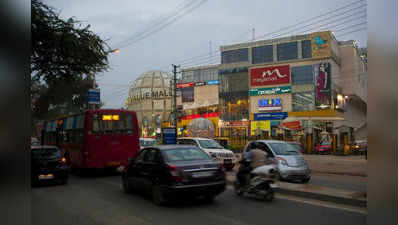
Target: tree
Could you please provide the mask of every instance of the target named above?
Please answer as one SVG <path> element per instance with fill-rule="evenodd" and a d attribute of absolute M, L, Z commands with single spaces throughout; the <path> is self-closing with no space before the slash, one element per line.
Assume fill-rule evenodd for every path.
<path fill-rule="evenodd" d="M 90 25 L 83 27 L 82 23 L 71 18 L 66 21 L 61 19 L 54 9 L 37 0 L 32 0 L 31 43 L 31 93 L 33 117 L 37 119 L 44 119 L 72 112 L 78 112 L 87 107 L 87 97 L 88 89 L 93 87 L 93 74 L 105 71 L 109 68 L 107 58 L 111 48 L 100 37 L 89 30 Z"/>

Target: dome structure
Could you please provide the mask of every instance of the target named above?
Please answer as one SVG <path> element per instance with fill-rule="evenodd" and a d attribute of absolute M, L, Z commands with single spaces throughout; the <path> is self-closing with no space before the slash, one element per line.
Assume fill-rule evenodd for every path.
<path fill-rule="evenodd" d="M 202 137 L 211 138 L 215 136 L 215 128 L 213 124 L 210 120 L 203 118 L 198 118 L 193 120 L 192 120 L 187 127 L 187 132 L 188 136 L 193 137 Z"/>
<path fill-rule="evenodd" d="M 170 73 L 158 70 L 153 70 L 141 74 L 131 85 L 129 91 L 129 96 L 126 101 L 126 108 L 135 111 L 137 114 L 138 120 L 140 127 L 144 131 L 143 136 L 153 136 L 156 132 L 160 132 L 161 123 L 164 121 L 168 121 L 172 106 L 172 91 L 171 87 L 172 77 Z"/>

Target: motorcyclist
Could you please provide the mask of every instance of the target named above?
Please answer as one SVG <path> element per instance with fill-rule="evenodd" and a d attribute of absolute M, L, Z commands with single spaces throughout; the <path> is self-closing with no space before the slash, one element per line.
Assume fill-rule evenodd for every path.
<path fill-rule="evenodd" d="M 251 177 L 250 176 L 250 172 L 256 168 L 262 166 L 272 164 L 275 162 L 273 160 L 268 158 L 268 154 L 264 151 L 260 149 L 256 148 L 251 150 L 246 151 L 243 155 L 243 159 L 240 161 L 241 165 L 239 168 L 237 175 L 237 178 L 239 182 L 242 186 L 246 186 L 249 182 Z"/>

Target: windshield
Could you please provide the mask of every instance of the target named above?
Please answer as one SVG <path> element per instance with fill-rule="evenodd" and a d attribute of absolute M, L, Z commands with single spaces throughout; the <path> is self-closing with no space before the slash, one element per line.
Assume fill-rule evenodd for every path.
<path fill-rule="evenodd" d="M 92 119 L 92 123 L 93 129 L 92 127 L 92 132 L 96 134 L 104 134 L 119 133 L 123 133 L 132 134 L 134 130 L 134 123 L 132 114 L 124 113 L 120 113 L 116 114 L 94 114 Z"/>
<path fill-rule="evenodd" d="M 223 149 L 223 147 L 217 142 L 211 139 L 209 140 L 199 140 L 200 147 L 210 149 Z"/>
<path fill-rule="evenodd" d="M 145 147 L 150 146 L 156 145 L 156 140 L 140 140 L 140 145 Z"/>
<path fill-rule="evenodd" d="M 61 152 L 59 149 L 55 148 L 43 148 L 41 149 L 34 149 L 30 152 L 32 152 L 32 158 L 35 159 L 58 159 L 62 157 Z"/>
<path fill-rule="evenodd" d="M 300 145 L 298 144 L 289 144 L 292 145 L 297 151 L 301 151 L 302 149 Z"/>
<path fill-rule="evenodd" d="M 166 161 L 172 162 L 175 161 L 184 161 L 203 160 L 209 160 L 210 158 L 205 152 L 199 149 L 195 148 L 187 148 L 185 149 L 175 149 L 167 150 L 163 151 L 166 159 Z"/>
<path fill-rule="evenodd" d="M 322 143 L 321 144 L 321 145 L 326 146 L 330 145 L 330 143 L 328 142 L 324 142 Z"/>
<path fill-rule="evenodd" d="M 285 143 L 271 143 L 269 144 L 274 152 L 278 155 L 297 155 L 301 154 L 296 150 L 298 149 L 291 144 Z"/>

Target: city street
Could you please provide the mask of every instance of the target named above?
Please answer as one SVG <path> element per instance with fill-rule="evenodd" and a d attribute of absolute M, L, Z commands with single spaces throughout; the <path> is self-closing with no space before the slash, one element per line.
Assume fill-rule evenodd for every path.
<path fill-rule="evenodd" d="M 126 195 L 122 190 L 119 175 L 79 177 L 71 175 L 68 186 L 46 186 L 32 189 L 32 224 L 43 225 L 66 224 L 83 224 L 87 225 L 96 224 L 144 225 L 155 224 L 169 225 L 186 224 L 228 224 L 245 225 L 254 224 L 263 225 L 267 224 L 278 225 L 304 224 L 309 225 L 345 224 L 346 225 L 365 224 L 366 214 L 361 211 L 327 204 L 308 201 L 303 201 L 277 194 L 275 202 L 263 202 L 248 198 L 237 197 L 229 186 L 224 193 L 217 197 L 213 204 L 207 204 L 199 202 L 183 202 L 167 207 L 159 207 L 155 205 L 147 198 L 137 195 Z"/>

